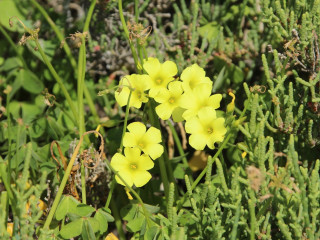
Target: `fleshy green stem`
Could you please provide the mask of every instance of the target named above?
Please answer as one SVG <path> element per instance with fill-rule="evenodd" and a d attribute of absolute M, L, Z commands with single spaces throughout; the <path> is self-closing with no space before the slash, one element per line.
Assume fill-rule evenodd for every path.
<path fill-rule="evenodd" d="M 213 157 L 212 161 L 216 161 L 215 160 L 219 155 L 229 141 L 232 135 L 230 132 L 228 132 L 224 140 L 220 146 L 218 150 Z M 192 186 L 192 191 L 196 187 L 202 178 L 206 173 L 207 171 L 207 165 L 202 171 L 197 178 L 193 183 Z M 187 195 L 187 192 L 180 200 L 177 206 L 177 207 L 178 212 L 181 208 L 186 199 Z"/>

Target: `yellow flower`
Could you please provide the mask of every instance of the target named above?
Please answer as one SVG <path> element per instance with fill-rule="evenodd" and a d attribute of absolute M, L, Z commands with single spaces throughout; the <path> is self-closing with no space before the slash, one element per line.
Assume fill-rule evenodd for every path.
<path fill-rule="evenodd" d="M 150 127 L 146 132 L 146 127 L 143 123 L 139 122 L 135 122 L 130 124 L 129 124 L 127 128 L 128 128 L 129 132 L 126 132 L 123 139 L 123 146 L 126 147 L 137 147 L 152 158 L 153 159 L 155 159 L 161 156 L 164 150 L 162 145 L 158 143 L 162 142 L 161 137 L 161 133 L 159 129 L 152 127 Z"/>
<path fill-rule="evenodd" d="M 168 88 L 167 87 L 168 83 L 174 79 L 174 77 L 177 73 L 177 67 L 175 63 L 171 61 L 167 61 L 162 64 L 160 63 L 158 59 L 154 58 L 147 58 L 149 59 L 144 62 L 143 66 L 146 72 L 147 72 L 151 79 L 151 84 L 149 93 L 150 97 L 154 97 L 161 91 Z"/>
<path fill-rule="evenodd" d="M 211 95 L 212 88 L 213 87 L 208 84 L 202 83 L 195 87 L 193 91 L 190 91 L 183 94 L 181 98 L 180 105 L 183 108 L 188 109 L 183 113 L 182 117 L 186 120 L 188 120 L 193 117 L 197 115 L 200 110 L 205 107 L 211 107 L 214 109 L 216 109 L 220 107 L 220 102 L 222 98 L 222 94 L 217 94 Z"/>
<path fill-rule="evenodd" d="M 211 107 L 205 107 L 200 110 L 197 117 L 193 117 L 193 118 L 187 121 L 185 126 L 186 132 L 192 134 L 189 138 L 189 144 L 197 150 L 203 150 L 206 145 L 211 149 L 215 148 L 214 143 L 223 141 L 225 134 L 227 130 L 224 126 L 225 118 L 216 118 L 216 111 Z"/>
<path fill-rule="evenodd" d="M 153 168 L 154 162 L 147 155 L 143 154 L 141 156 L 141 152 L 139 148 L 124 148 L 124 155 L 117 153 L 112 157 L 111 161 L 111 165 L 118 173 L 123 179 L 130 187 L 134 184 L 136 187 L 140 187 L 146 184 L 151 178 L 151 174 L 147 170 Z M 124 182 L 117 176 L 115 178 L 118 183 L 125 186 Z"/>
<path fill-rule="evenodd" d="M 158 93 L 158 95 L 154 98 L 156 102 L 160 103 L 162 103 L 155 108 L 156 112 L 161 119 L 165 120 L 169 119 L 172 114 L 174 119 L 174 120 L 178 120 L 180 111 L 179 112 L 180 99 L 182 95 L 183 92 L 181 84 L 183 84 L 179 81 L 174 81 L 170 83 L 169 82 L 168 88 L 170 89 L 165 89 Z M 182 118 L 181 121 L 183 120 Z"/>
<path fill-rule="evenodd" d="M 194 89 L 197 86 L 202 83 L 206 83 L 212 86 L 212 82 L 209 77 L 205 77 L 205 70 L 196 64 L 191 65 L 193 66 L 188 67 L 184 70 L 183 71 L 181 75 L 181 80 L 183 81 L 182 86 L 184 91 L 187 92 Z"/>
<path fill-rule="evenodd" d="M 130 88 L 133 90 L 131 96 L 129 106 L 131 107 L 140 108 L 142 104 L 148 102 L 148 97 L 147 93 L 144 92 L 150 89 L 150 78 L 149 76 L 144 74 L 145 75 L 131 74 L 133 75 L 128 75 L 121 79 L 120 84 L 119 83 L 120 88 L 119 90 L 115 92 L 115 98 L 121 107 L 127 105 L 128 100 L 130 92 Z"/>

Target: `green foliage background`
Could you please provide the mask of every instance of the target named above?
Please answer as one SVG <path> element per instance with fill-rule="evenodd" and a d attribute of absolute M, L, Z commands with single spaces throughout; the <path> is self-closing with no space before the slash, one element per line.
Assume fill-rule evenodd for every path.
<path fill-rule="evenodd" d="M 231 101 L 227 90 L 232 90 L 236 96 L 235 123 L 218 150 L 206 151 L 210 155 L 207 166 L 201 173 L 193 173 L 182 162 L 182 157 L 178 153 L 168 162 L 174 171 L 174 182 L 170 186 L 170 198 L 164 199 L 157 165 L 152 171 L 154 178 L 148 185 L 138 191 L 152 219 L 152 226 L 147 227 L 146 216 L 137 200 L 129 201 L 122 188 L 114 185 L 112 173 L 102 160 L 94 170 L 86 170 L 87 205 L 83 205 L 65 193 L 48 232 L 41 229 L 46 218 L 37 208 L 37 200 L 42 198 L 51 207 L 64 172 L 63 167 L 59 169 L 50 152 L 50 146 L 53 139 L 58 142 L 65 157 L 70 158 L 76 145 L 75 140 L 85 130 L 94 130 L 101 122 L 104 126 L 101 132 L 105 142 L 106 162 L 119 148 L 125 112 L 115 104 L 113 94 L 121 76 L 136 72 L 134 61 L 119 18 L 118 2 L 114 1 L 99 1 L 95 6 L 89 26 L 89 36 L 82 56 L 76 46 L 79 42 L 67 38 L 64 46 L 60 48 L 61 39 L 83 30 L 91 1 L 38 1 L 0 0 L 0 111 L 0 173 L 2 178 L 0 201 L 0 229 L 3 238 L 10 238 L 4 230 L 8 220 L 15 223 L 14 238 L 33 239 L 36 234 L 45 240 L 53 236 L 66 239 L 79 235 L 84 239 L 102 238 L 115 229 L 120 239 L 216 239 L 320 239 L 319 129 L 320 99 L 319 68 L 320 0 L 290 1 L 233 1 L 182 0 L 176 1 L 139 1 L 138 12 L 133 1 L 123 1 L 126 20 L 132 21 L 138 16 L 138 22 L 145 26 L 152 26 L 152 31 L 146 40 L 147 55 L 156 57 L 161 61 L 169 59 L 177 63 L 179 72 L 194 63 L 199 64 L 213 81 L 213 92 L 223 94 L 222 110 Z M 78 58 L 85 56 L 86 72 L 84 82 L 84 129 L 80 129 L 61 87 L 48 69 L 34 41 L 27 41 L 24 46 L 17 45 L 25 31 L 13 17 L 14 27 L 10 28 L 8 19 L 15 15 L 29 28 L 39 28 L 39 41 L 49 62 L 54 66 L 74 104 L 78 106 Z M 99 140 L 92 135 L 85 140 L 90 153 L 100 145 Z M 139 120 L 150 121 L 144 112 L 131 111 L 129 121 Z M 26 214 L 25 205 L 32 194 L 36 198 L 31 203 L 30 214 Z M 81 193 L 81 175 L 79 170 L 75 174 L 75 183 Z M 48 20 L 47 13 L 63 37 L 59 36 Z M 188 161 L 192 156 L 193 149 L 186 148 Z M 70 224 L 81 226 L 72 231 Z M 60 156 L 55 147 L 54 156 Z M 98 91 L 108 92 L 99 96 Z M 50 106 L 43 99 L 55 104 Z M 163 136 L 167 131 L 162 127 Z M 27 182 L 32 186 L 26 189 Z"/>

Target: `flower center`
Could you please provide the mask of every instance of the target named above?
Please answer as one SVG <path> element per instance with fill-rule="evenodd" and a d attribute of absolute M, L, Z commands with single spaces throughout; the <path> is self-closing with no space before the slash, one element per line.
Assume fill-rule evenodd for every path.
<path fill-rule="evenodd" d="M 137 91 L 136 94 L 139 100 L 141 98 L 142 94 L 140 91 Z"/>
<path fill-rule="evenodd" d="M 210 134 L 214 133 L 213 132 L 213 129 L 210 127 L 207 128 L 207 133 Z"/>
<path fill-rule="evenodd" d="M 140 143 L 137 145 L 141 148 L 144 148 L 145 144 L 144 146 L 144 143 Z"/>
<path fill-rule="evenodd" d="M 156 79 L 156 82 L 159 86 L 161 84 L 163 80 L 161 78 L 157 78 L 159 79 Z"/>
<path fill-rule="evenodd" d="M 172 97 L 170 97 L 168 101 L 169 101 L 169 103 L 173 104 L 175 101 L 176 100 Z"/>
<path fill-rule="evenodd" d="M 130 164 L 130 168 L 133 169 L 137 169 L 137 165 L 135 164 Z"/>

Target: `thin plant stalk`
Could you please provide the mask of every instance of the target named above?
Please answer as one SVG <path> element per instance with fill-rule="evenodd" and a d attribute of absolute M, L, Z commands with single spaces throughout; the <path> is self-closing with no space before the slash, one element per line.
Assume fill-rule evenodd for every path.
<path fill-rule="evenodd" d="M 180 155 L 181 157 L 182 155 L 182 161 L 184 165 L 185 168 L 188 168 L 189 167 L 187 159 L 185 156 L 185 155 L 181 142 L 175 129 L 173 125 L 169 119 L 167 122 L 167 123 L 171 131 L 175 142 Z"/>
<path fill-rule="evenodd" d="M 123 139 L 126 132 L 127 125 L 129 112 L 130 107 L 129 106 L 132 93 L 132 92 L 131 88 L 130 91 L 129 96 L 127 101 L 126 110 L 124 122 L 123 130 L 122 134 L 120 147 L 119 149 L 122 154 L 123 146 Z"/>
<path fill-rule="evenodd" d="M 35 1 L 37 0 L 31 0 L 31 2 L 42 14 L 53 30 L 57 36 L 60 42 L 64 42 L 64 36 L 60 30 L 58 28 L 42 6 Z M 84 85 L 84 95 L 87 101 L 87 103 L 93 116 L 96 123 L 99 124 L 100 120 L 89 91 L 86 85 Z M 76 74 L 77 76 L 77 64 L 71 52 L 69 45 L 65 42 L 63 45 L 63 48 L 66 54 L 68 59 Z M 84 29 L 84 32 L 89 30 L 88 29 L 88 28 L 90 21 L 94 7 L 96 3 L 96 0 L 92 1 L 92 2 L 88 12 Z"/>
<path fill-rule="evenodd" d="M 159 165 L 160 169 L 160 172 L 162 183 L 163 181 L 165 196 L 167 200 L 169 197 L 169 184 L 167 171 L 165 161 L 163 156 L 164 154 L 158 158 Z M 160 130 L 160 126 L 159 122 L 155 117 L 155 115 L 153 107 L 151 102 L 149 100 L 149 112 L 148 110 L 149 117 L 151 124 Z"/>
<path fill-rule="evenodd" d="M 129 33 L 124 17 L 123 13 L 122 0 L 118 0 L 118 5 L 120 18 L 123 28 L 125 35 L 129 42 L 130 47 L 134 60 L 137 70 L 140 74 L 141 71 L 139 67 L 139 62 L 137 54 L 135 49 L 129 37 Z"/>
<path fill-rule="evenodd" d="M 86 62 L 85 49 L 85 40 L 83 36 L 82 35 L 81 40 L 82 44 L 81 44 L 79 52 L 78 65 L 78 82 L 77 84 L 78 90 L 77 94 L 78 98 L 78 109 L 79 129 L 79 133 L 81 137 L 85 131 L 84 109 L 83 98 L 83 94 L 85 75 L 85 66 Z M 85 170 L 83 162 L 82 158 L 80 170 L 81 172 L 81 179 L 82 199 L 82 203 L 86 204 L 86 187 L 85 174 Z"/>
<path fill-rule="evenodd" d="M 73 114 L 74 118 L 77 119 L 77 113 L 76 109 L 68 92 L 59 76 L 55 70 L 52 65 L 48 60 L 40 44 L 39 43 L 38 39 L 35 39 L 35 42 L 39 52 L 41 55 L 50 72 L 58 83 L 69 105 Z M 77 123 L 79 124 L 78 120 Z"/>

